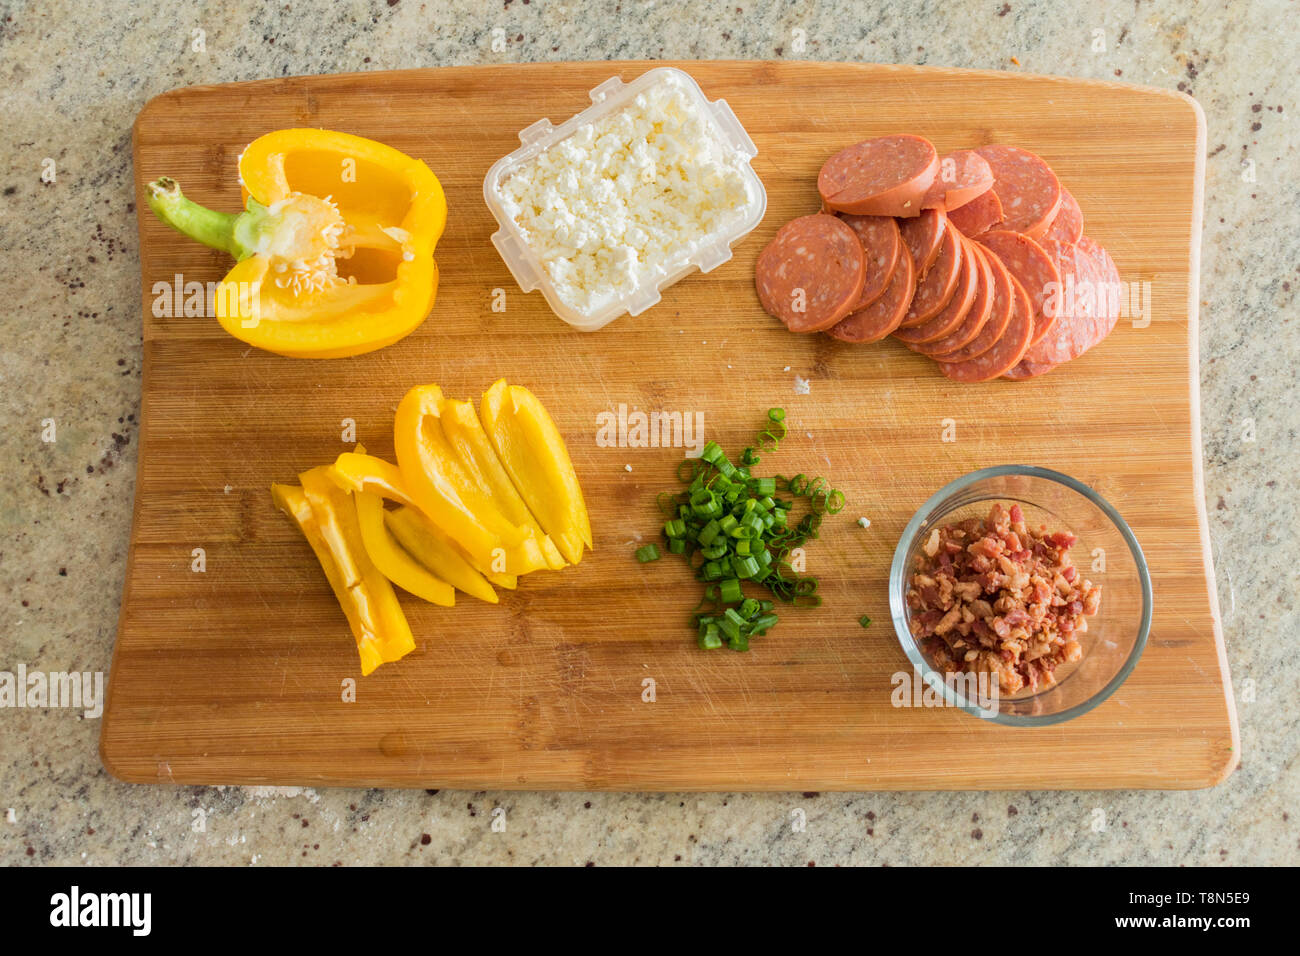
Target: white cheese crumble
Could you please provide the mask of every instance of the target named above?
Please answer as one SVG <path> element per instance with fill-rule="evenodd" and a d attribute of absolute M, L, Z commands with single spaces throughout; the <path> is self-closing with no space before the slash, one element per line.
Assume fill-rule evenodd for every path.
<path fill-rule="evenodd" d="M 562 303 L 589 315 L 683 268 L 693 252 L 732 229 L 753 199 L 743 170 L 745 157 L 721 141 L 680 77 L 669 76 L 642 91 L 630 104 L 592 123 L 584 124 L 506 177 L 498 187 L 503 204 L 544 269 Z"/>

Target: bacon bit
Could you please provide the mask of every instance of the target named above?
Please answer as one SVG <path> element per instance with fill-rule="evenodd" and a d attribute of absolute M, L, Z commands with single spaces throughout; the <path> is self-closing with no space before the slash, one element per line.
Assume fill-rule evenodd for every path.
<path fill-rule="evenodd" d="M 1087 631 L 1086 617 L 1098 613 L 1101 588 L 1080 577 L 1067 552 L 1078 541 L 1072 533 L 1027 530 L 1020 506 L 993 505 L 986 520 L 973 519 L 930 531 L 906 594 L 912 633 L 937 668 L 946 671 L 987 671 L 998 675 L 1000 692 L 1007 695 L 1053 685 L 1059 665 L 1080 660 L 1083 652 L 1075 636 Z"/>

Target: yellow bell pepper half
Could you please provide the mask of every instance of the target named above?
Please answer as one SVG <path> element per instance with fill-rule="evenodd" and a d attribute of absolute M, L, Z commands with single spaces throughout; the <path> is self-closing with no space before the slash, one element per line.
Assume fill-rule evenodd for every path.
<path fill-rule="evenodd" d="M 356 640 L 363 676 L 372 673 L 380 664 L 398 660 L 414 649 L 414 639 L 390 583 L 371 561 L 365 549 L 352 496 L 335 485 L 324 468 L 317 468 L 300 475 L 301 487 L 283 484 L 272 484 L 272 500 L 295 522 L 312 548 L 343 611 Z"/>
<path fill-rule="evenodd" d="M 564 441 L 548 412 L 532 392 L 520 386 L 509 386 L 503 378 L 493 384 L 482 397 L 481 418 L 489 440 L 506 472 L 530 510 L 566 559 L 574 565 L 581 560 L 583 548 L 593 548 L 590 520 L 581 489 Z"/>
<path fill-rule="evenodd" d="M 438 278 L 433 252 L 446 224 L 446 201 L 439 181 L 424 163 L 381 143 L 345 133 L 312 129 L 289 129 L 266 134 L 250 144 L 239 159 L 239 173 L 246 196 L 246 211 L 234 215 L 206 209 L 185 197 L 176 181 L 164 176 L 147 185 L 148 203 L 158 218 L 189 237 L 231 254 L 238 261 L 216 290 L 215 305 L 218 320 L 228 333 L 251 345 L 290 357 L 331 358 L 357 355 L 392 344 L 418 327 L 433 306 Z"/>
<path fill-rule="evenodd" d="M 394 426 L 394 442 L 399 468 L 406 488 L 420 510 L 462 547 L 478 565 L 505 574 L 519 575 L 548 567 L 541 543 L 529 527 L 517 525 L 507 518 L 467 471 L 448 440 L 440 419 L 441 391 L 437 386 L 418 386 L 410 390 L 398 405 Z"/>

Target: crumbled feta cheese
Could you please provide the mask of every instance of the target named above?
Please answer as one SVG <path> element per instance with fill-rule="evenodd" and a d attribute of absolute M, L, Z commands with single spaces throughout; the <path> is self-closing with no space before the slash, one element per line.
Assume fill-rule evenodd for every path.
<path fill-rule="evenodd" d="M 860 517 L 857 522 L 859 526 L 865 529 L 870 527 L 871 523 L 869 519 L 865 517 Z"/>
<path fill-rule="evenodd" d="M 731 230 L 753 198 L 743 169 L 745 157 L 721 141 L 681 79 L 670 76 L 642 91 L 628 106 L 576 130 L 506 177 L 499 187 L 502 202 L 546 272 L 562 302 L 575 310 L 589 315 L 640 288 L 649 287 L 682 267 L 697 248 Z"/>
<path fill-rule="evenodd" d="M 811 388 L 811 384 L 809 380 L 805 379 L 800 376 L 796 375 L 794 383 L 794 392 L 801 395 L 810 394 Z"/>

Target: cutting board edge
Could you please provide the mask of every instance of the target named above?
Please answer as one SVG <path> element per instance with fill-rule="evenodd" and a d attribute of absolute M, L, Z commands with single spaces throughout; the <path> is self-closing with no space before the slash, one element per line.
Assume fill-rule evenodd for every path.
<path fill-rule="evenodd" d="M 561 65 L 568 67 L 608 67 L 612 74 L 629 67 L 645 68 L 676 67 L 688 70 L 700 64 L 745 66 L 759 64 L 777 67 L 797 65 L 801 67 L 821 69 L 856 69 L 904 74 L 927 74 L 990 79 L 999 82 L 1029 81 L 1074 86 L 1090 86 L 1182 101 L 1194 110 L 1201 149 L 1198 155 L 1198 177 L 1203 175 L 1205 119 L 1203 109 L 1194 97 L 1183 91 L 1119 81 L 1001 70 L 866 62 L 757 59 L 722 59 L 716 60 L 596 60 L 498 64 L 474 64 L 439 67 L 421 67 L 396 70 L 354 71 L 342 73 L 306 74 L 215 84 L 194 84 L 175 88 L 153 96 L 138 111 L 132 127 L 133 153 L 135 159 L 139 129 L 147 114 L 168 100 L 220 91 L 242 90 L 255 93 L 257 87 L 275 88 L 310 81 L 344 81 L 381 75 L 396 77 L 454 73 L 488 73 L 504 66 L 527 71 L 542 71 Z"/>

